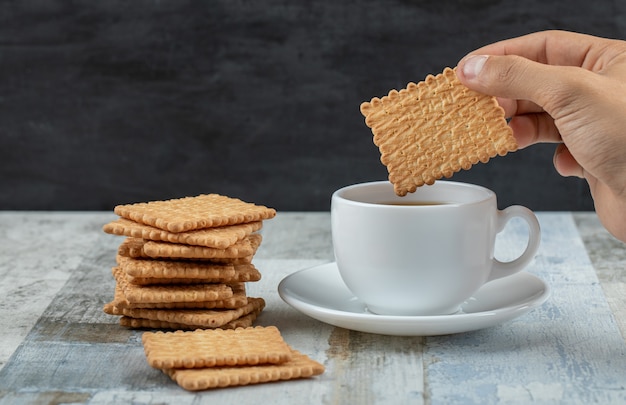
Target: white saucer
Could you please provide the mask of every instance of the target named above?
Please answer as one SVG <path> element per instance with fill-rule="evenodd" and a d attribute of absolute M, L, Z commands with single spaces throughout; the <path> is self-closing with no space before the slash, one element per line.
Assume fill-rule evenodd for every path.
<path fill-rule="evenodd" d="M 365 304 L 353 295 L 344 284 L 335 263 L 329 263 L 296 272 L 284 278 L 278 286 L 278 293 L 284 301 L 296 309 L 313 318 L 329 324 L 357 331 L 387 335 L 410 336 L 424 336 L 441 335 L 465 332 L 489 327 L 520 316 L 536 308 L 545 302 L 550 294 L 549 286 L 534 275 L 523 271 L 502 279 L 493 281 L 485 285 L 471 298 L 463 304 L 460 312 L 451 315 L 431 316 L 397 316 L 377 315 L 367 311 Z"/>

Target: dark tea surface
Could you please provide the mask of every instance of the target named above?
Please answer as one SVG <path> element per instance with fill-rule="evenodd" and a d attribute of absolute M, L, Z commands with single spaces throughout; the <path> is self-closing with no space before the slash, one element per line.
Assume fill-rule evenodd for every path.
<path fill-rule="evenodd" d="M 450 202 L 438 201 L 388 201 L 384 202 L 379 202 L 378 204 L 384 205 L 403 206 L 424 206 L 443 205 L 450 204 Z"/>

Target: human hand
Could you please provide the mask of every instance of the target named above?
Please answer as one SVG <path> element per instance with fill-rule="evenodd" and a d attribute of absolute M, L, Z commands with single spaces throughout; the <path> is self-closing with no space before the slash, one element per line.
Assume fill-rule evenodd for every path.
<path fill-rule="evenodd" d="M 587 180 L 599 218 L 607 229 L 616 237 L 626 242 L 626 42 L 561 31 L 545 31 L 495 43 L 474 51 L 460 61 L 457 70 L 458 79 L 469 88 L 496 97 L 510 119 L 510 126 L 521 148 L 540 142 L 558 143 L 554 158 L 555 169 L 563 176 L 578 176 Z"/>

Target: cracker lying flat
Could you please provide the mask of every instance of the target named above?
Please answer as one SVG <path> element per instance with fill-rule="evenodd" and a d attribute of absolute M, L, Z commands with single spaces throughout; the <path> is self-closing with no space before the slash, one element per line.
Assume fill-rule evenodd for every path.
<path fill-rule="evenodd" d="M 395 193 L 402 196 L 425 184 L 433 184 L 435 180 L 450 176 L 462 169 L 466 170 L 478 162 L 487 162 L 490 158 L 517 150 L 517 144 L 504 116 L 504 111 L 498 104 L 495 98 L 472 91 L 460 83 L 453 69 L 447 68 L 437 76 L 429 75 L 424 81 L 417 84 L 409 83 L 406 88 L 399 91 L 391 90 L 388 95 L 361 104 L 360 109 L 373 133 L 375 142 L 381 152 L 381 161 L 388 169 L 390 182 L 394 184 Z"/>
<path fill-rule="evenodd" d="M 277 214 L 274 209 L 263 206 L 245 202 L 238 199 L 217 194 L 207 194 L 193 197 L 124 205 L 119 205 L 114 208 L 114 212 L 121 217 L 168 231 L 176 233 L 199 229 L 253 222 L 272 218 Z"/>
<path fill-rule="evenodd" d="M 258 221 L 230 226 L 225 226 L 178 233 L 174 233 L 124 218 L 120 218 L 103 225 L 103 231 L 110 234 L 133 237 L 142 239 L 175 243 L 210 247 L 214 248 L 223 249 L 234 244 L 252 233 L 262 229 L 262 221 Z"/>
<path fill-rule="evenodd" d="M 217 367 L 194 369 L 168 369 L 162 370 L 167 374 L 180 386 L 186 390 L 195 391 L 220 387 L 237 386 L 310 377 L 324 373 L 324 366 L 295 350 L 291 350 L 291 360 L 280 364 L 268 364 L 253 366 L 225 367 Z"/>
<path fill-rule="evenodd" d="M 232 296 L 228 298 L 204 301 L 168 302 L 130 302 L 126 297 L 121 286 L 125 281 L 116 283 L 113 301 L 105 305 L 104 312 L 115 316 L 114 307 L 121 308 L 145 308 L 180 309 L 184 308 L 215 309 L 231 309 L 243 307 L 248 304 L 248 300 L 244 283 L 231 284 L 229 285 L 232 291 Z M 168 286 L 163 286 L 163 289 L 168 289 Z"/>
<path fill-rule="evenodd" d="M 255 254 L 253 254 L 242 257 L 220 257 L 231 255 L 225 253 L 225 248 L 220 252 L 216 252 L 216 249 L 204 251 L 200 250 L 202 256 L 215 256 L 213 257 L 172 257 L 160 256 L 154 257 L 147 254 L 144 247 L 149 241 L 143 239 L 128 237 L 120 244 L 118 251 L 118 255 L 135 259 L 175 259 L 175 261 L 214 264 L 250 264 Z M 160 255 L 174 254 L 178 251 L 188 252 L 189 249 L 181 249 L 181 245 L 177 245 L 173 247 L 155 246 L 153 244 L 151 249 L 155 249 L 151 254 L 162 254 Z M 257 241 L 260 243 L 260 239 L 253 239 L 252 247 L 255 252 L 259 245 Z M 230 252 L 234 251 L 231 248 Z"/>
<path fill-rule="evenodd" d="M 231 286 L 226 284 L 208 284 L 174 285 L 138 286 L 128 282 L 127 275 L 118 267 L 114 267 L 112 272 L 126 300 L 131 303 L 151 303 L 184 302 L 199 302 L 221 300 L 233 297 L 233 290 Z"/>
<path fill-rule="evenodd" d="M 226 258 L 231 259 L 248 257 L 255 254 L 261 242 L 262 238 L 260 234 L 252 234 L 224 249 L 220 249 L 198 246 L 193 246 L 164 242 L 146 241 L 142 247 L 143 251 L 147 256 L 155 258 L 176 258 L 199 259 L 221 259 Z"/>
<path fill-rule="evenodd" d="M 224 249 L 220 249 L 198 246 L 194 246 L 164 242 L 149 241 L 142 239 L 128 237 L 120 246 L 117 253 L 122 256 L 136 258 L 157 258 L 180 259 L 204 259 L 208 260 L 233 259 L 241 259 L 253 257 L 261 242 L 262 238 L 260 234 L 251 234 L 242 240 Z"/>
<path fill-rule="evenodd" d="M 172 279 L 176 278 L 195 279 L 231 279 L 236 276 L 235 265 L 227 263 L 223 264 L 219 264 L 207 262 L 164 260 L 158 260 L 139 258 L 134 258 L 118 255 L 116 259 L 118 266 L 130 276 L 138 278 L 151 278 Z M 143 242 L 137 247 L 141 249 Z"/>
<path fill-rule="evenodd" d="M 282 337 L 279 330 L 273 326 L 267 327 L 255 327 L 230 330 L 198 330 L 191 332 L 147 332 L 142 335 L 142 341 L 149 366 L 162 369 L 181 368 L 195 368 L 225 366 L 254 365 L 266 363 L 282 363 L 291 359 L 291 350 Z"/>
<path fill-rule="evenodd" d="M 195 330 L 204 328 L 203 326 L 197 325 L 190 325 L 140 318 L 134 318 L 126 316 L 120 316 L 120 325 L 130 328 L 170 329 L 175 330 Z M 239 318 L 233 320 L 221 326 L 220 329 L 234 329 L 251 327 L 263 308 L 260 308 Z"/>
<path fill-rule="evenodd" d="M 135 277 L 129 276 L 128 280 L 131 284 L 140 285 L 174 284 L 214 283 L 238 283 L 259 281 L 261 278 L 261 273 L 251 264 L 247 264 L 243 265 L 233 265 L 234 270 L 232 275 L 225 276 L 219 275 L 215 277 L 207 278 L 187 278 L 183 277 L 179 278 L 141 277 Z"/>
<path fill-rule="evenodd" d="M 124 308 L 105 306 L 105 311 L 112 315 L 122 315 L 134 318 L 140 318 L 171 323 L 197 326 L 200 328 L 220 328 L 232 321 L 241 317 L 257 311 L 265 306 L 265 301 L 261 298 L 248 297 L 248 303 L 240 308 L 228 309 L 179 309 L 147 308 Z"/>
<path fill-rule="evenodd" d="M 150 258 L 143 252 L 143 245 L 145 244 L 145 240 L 139 238 L 127 237 L 120 245 L 118 248 L 118 255 L 123 257 L 138 258 Z"/>

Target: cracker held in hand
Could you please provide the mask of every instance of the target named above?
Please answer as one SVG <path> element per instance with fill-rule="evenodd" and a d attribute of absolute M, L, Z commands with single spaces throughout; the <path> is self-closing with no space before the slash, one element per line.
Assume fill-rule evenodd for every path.
<path fill-rule="evenodd" d="M 448 178 L 462 169 L 466 170 L 478 162 L 484 163 L 493 157 L 517 150 L 518 146 L 506 121 L 503 110 L 494 98 L 471 90 L 460 83 L 453 69 L 448 68 L 436 76 L 429 75 L 424 81 L 417 84 L 409 83 L 406 88 L 399 91 L 391 90 L 388 95 L 361 104 L 360 109 L 365 118 L 366 125 L 372 129 L 374 141 L 381 153 L 381 161 L 388 169 L 390 180 L 397 195 L 403 196 L 425 184 L 433 184 L 435 180 L 444 177 Z"/>
<path fill-rule="evenodd" d="M 200 229 L 254 222 L 273 218 L 276 214 L 275 209 L 242 201 L 238 199 L 217 194 L 207 194 L 197 196 L 161 201 L 155 201 L 116 206 L 113 212 L 124 218 L 171 232 L 176 233 Z"/>

